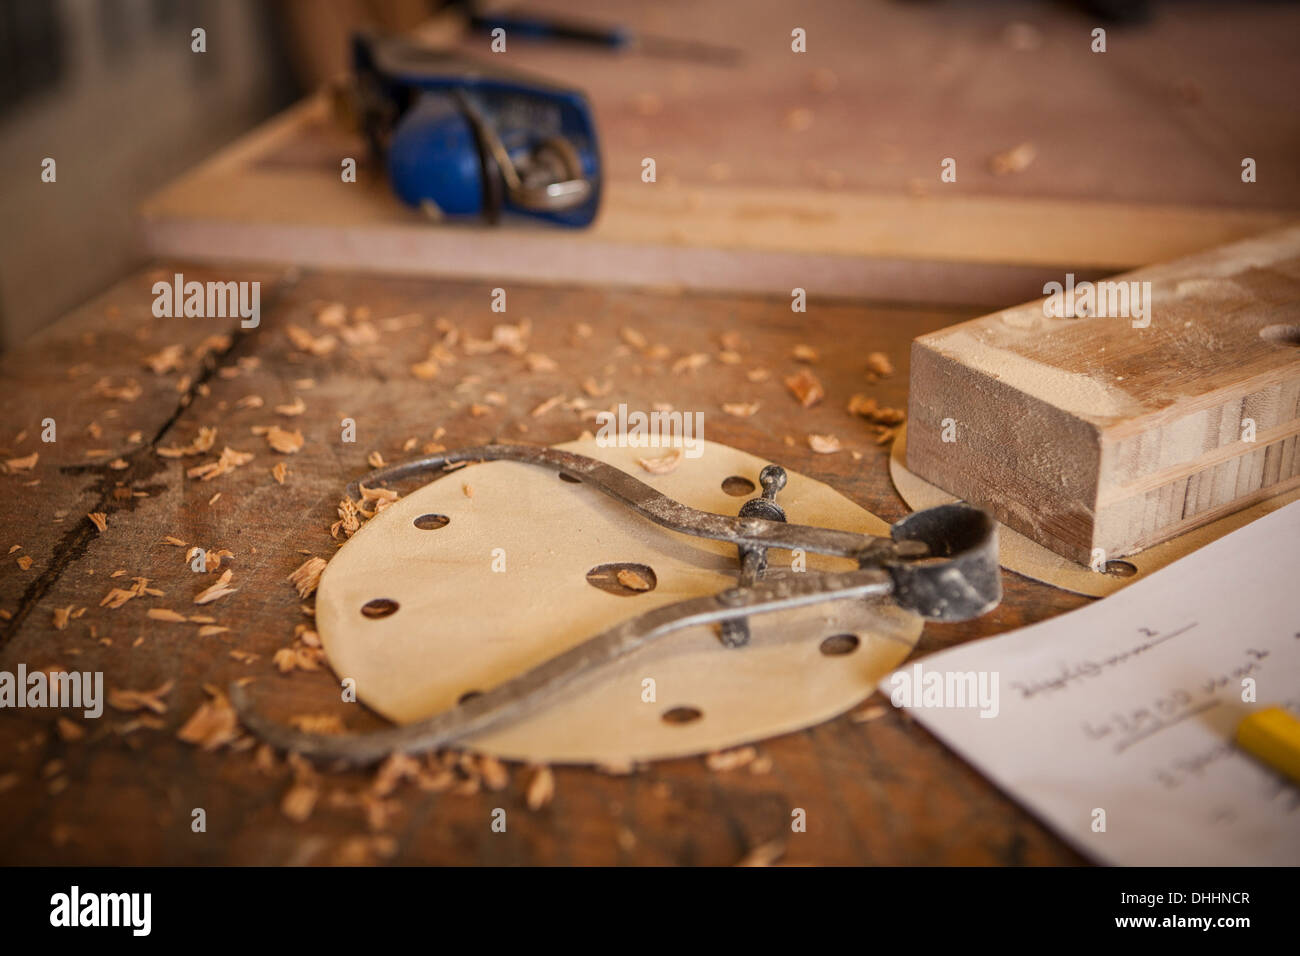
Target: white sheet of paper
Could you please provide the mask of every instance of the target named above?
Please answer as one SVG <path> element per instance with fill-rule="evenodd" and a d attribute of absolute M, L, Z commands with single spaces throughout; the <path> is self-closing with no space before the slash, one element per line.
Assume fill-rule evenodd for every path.
<path fill-rule="evenodd" d="M 1300 865 L 1300 787 L 1232 744 L 1237 722 L 1256 708 L 1279 704 L 1300 715 L 1300 505 L 1299 501 L 1266 516 L 1107 598 L 1044 622 L 923 658 L 884 678 L 879 688 L 920 722 L 1089 857 L 1120 865 Z M 1256 703 L 1242 701 L 1245 680 L 1254 680 Z M 985 707 L 977 703 L 980 675 L 985 679 Z M 943 699 L 932 675 L 939 675 L 950 692 Z"/>

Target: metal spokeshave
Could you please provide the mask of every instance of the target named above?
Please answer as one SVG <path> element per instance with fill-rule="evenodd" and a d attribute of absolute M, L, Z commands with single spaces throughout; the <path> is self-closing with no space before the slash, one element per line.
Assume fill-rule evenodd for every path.
<path fill-rule="evenodd" d="M 271 721 L 252 707 L 243 687 L 232 685 L 229 695 L 244 726 L 276 747 L 310 757 L 362 766 L 392 754 L 429 752 L 522 717 L 583 678 L 670 633 L 696 625 L 719 623 L 721 643 L 741 654 L 749 640 L 749 616 L 844 598 L 891 598 L 898 605 L 933 620 L 956 621 L 976 617 L 995 607 L 1002 596 L 995 522 L 987 512 L 959 502 L 918 511 L 892 526 L 890 538 L 788 522 L 775 498 L 787 481 L 784 469 L 768 464 L 759 475 L 763 494 L 746 502 L 735 516 L 702 511 L 678 502 L 616 467 L 586 456 L 552 448 L 515 445 L 489 445 L 452 451 L 376 470 L 348 487 L 348 495 L 359 501 L 361 485 L 373 486 L 446 471 L 462 463 L 505 460 L 540 466 L 587 484 L 662 527 L 688 535 L 730 542 L 739 550 L 740 572 L 737 584 L 717 594 L 658 607 L 608 629 L 536 667 L 450 709 L 418 722 L 351 737 L 308 733 Z M 767 552 L 774 547 L 856 559 L 858 569 L 844 572 L 809 572 L 766 577 Z"/>

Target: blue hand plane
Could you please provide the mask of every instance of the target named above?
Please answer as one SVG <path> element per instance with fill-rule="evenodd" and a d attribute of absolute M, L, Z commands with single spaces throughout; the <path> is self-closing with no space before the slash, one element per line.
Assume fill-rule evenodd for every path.
<path fill-rule="evenodd" d="M 502 69 L 454 52 L 432 49 L 399 37 L 358 33 L 353 39 L 353 55 L 362 125 L 373 151 L 383 159 L 392 187 L 401 200 L 443 218 L 498 221 L 505 215 L 528 216 L 567 226 L 580 227 L 590 225 L 599 207 L 601 175 L 600 160 L 592 112 L 584 94 L 517 71 Z"/>

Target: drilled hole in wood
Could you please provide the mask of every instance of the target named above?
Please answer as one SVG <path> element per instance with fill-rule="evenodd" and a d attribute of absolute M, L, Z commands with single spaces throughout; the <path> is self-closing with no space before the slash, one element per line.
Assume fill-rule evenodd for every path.
<path fill-rule="evenodd" d="M 666 711 L 660 716 L 664 722 L 670 724 L 686 724 L 700 719 L 703 715 L 699 709 L 689 706 L 677 706 Z"/>
<path fill-rule="evenodd" d="M 471 690 L 462 694 L 458 699 L 458 705 L 462 705 L 475 698 L 482 696 L 483 691 L 475 690 Z"/>
<path fill-rule="evenodd" d="M 858 648 L 861 640 L 854 634 L 845 633 L 831 636 L 824 639 L 820 645 L 820 650 L 823 655 L 830 656 L 837 656 L 849 654 Z"/>
<path fill-rule="evenodd" d="M 571 483 L 581 483 L 581 479 L 571 475 L 561 472 L 559 474 L 559 478 L 563 481 Z"/>
<path fill-rule="evenodd" d="M 439 514 L 430 513 L 419 516 L 412 522 L 418 529 L 425 530 L 435 530 L 446 526 L 450 521 L 449 517 Z"/>
<path fill-rule="evenodd" d="M 620 596 L 632 596 L 652 591 L 657 585 L 657 577 L 653 569 L 646 565 L 635 563 L 611 563 L 597 566 L 587 572 L 586 579 L 591 585 L 608 593 Z"/>
<path fill-rule="evenodd" d="M 1300 347 L 1300 325 L 1294 324 L 1273 324 L 1260 329 L 1259 334 L 1261 338 L 1273 344 Z"/>
<path fill-rule="evenodd" d="M 1104 573 L 1112 576 L 1121 577 L 1130 577 L 1136 574 L 1137 570 L 1136 566 L 1129 562 L 1121 560 L 1111 560 L 1106 562 L 1104 569 Z"/>
<path fill-rule="evenodd" d="M 390 616 L 398 610 L 399 603 L 391 599 L 381 598 L 371 600 L 365 603 L 360 610 L 363 616 L 374 619 Z"/>
<path fill-rule="evenodd" d="M 734 475 L 728 477 L 723 480 L 721 486 L 723 491 L 729 495 L 736 497 L 740 497 L 748 495 L 754 492 L 756 487 L 755 483 L 749 479 L 739 476 Z"/>

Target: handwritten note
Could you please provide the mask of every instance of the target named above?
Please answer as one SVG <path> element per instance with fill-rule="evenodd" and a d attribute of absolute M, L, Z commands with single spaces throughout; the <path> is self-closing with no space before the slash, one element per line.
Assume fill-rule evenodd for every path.
<path fill-rule="evenodd" d="M 1089 857 L 1122 865 L 1300 865 L 1300 788 L 1233 745 L 1236 723 L 1256 708 L 1279 704 L 1300 715 L 1300 505 L 1299 501 L 1274 512 L 1095 604 L 1032 626 L 924 658 L 884 679 L 880 688 L 940 738 Z M 997 689 L 995 706 L 987 697 L 960 691 L 976 687 Z M 918 680 L 934 686 L 932 695 L 915 686 Z"/>

